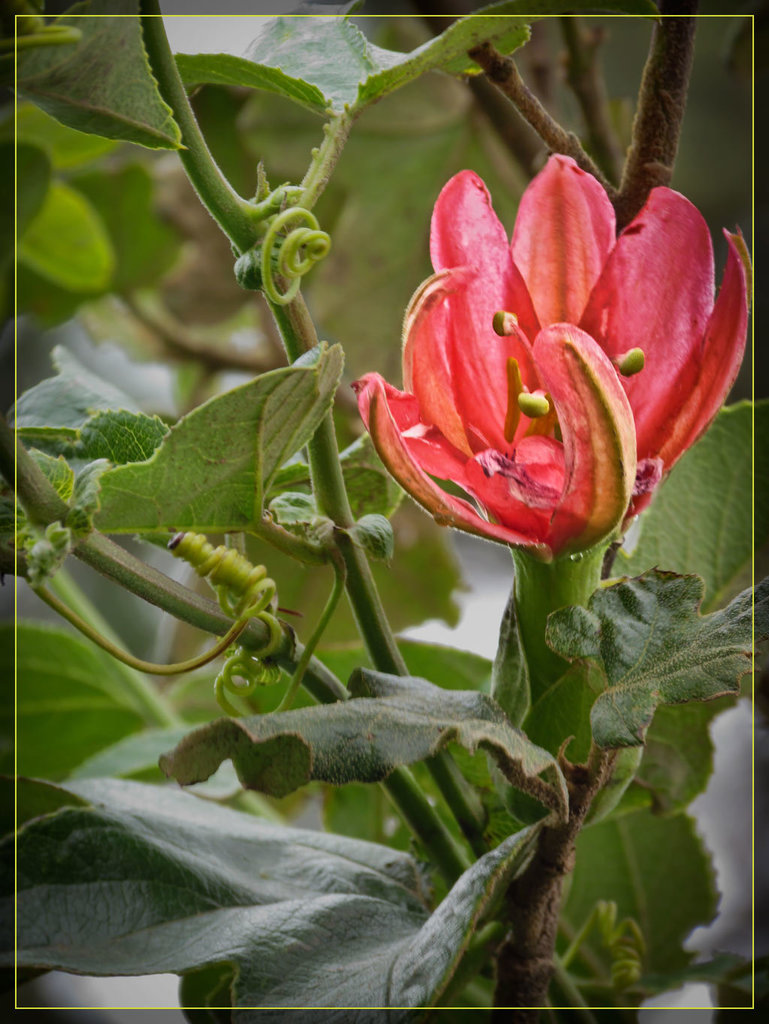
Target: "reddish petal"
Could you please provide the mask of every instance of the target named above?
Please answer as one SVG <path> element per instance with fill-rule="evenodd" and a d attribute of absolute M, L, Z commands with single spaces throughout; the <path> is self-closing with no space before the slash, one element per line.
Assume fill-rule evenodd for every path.
<path fill-rule="evenodd" d="M 411 301 L 404 322 L 403 375 L 405 388 L 417 397 L 423 422 L 435 425 L 454 446 L 468 455 L 480 450 L 505 447 L 504 426 L 508 400 L 506 364 L 510 356 L 518 360 L 523 380 L 532 390 L 538 386 L 529 342 L 520 330 L 507 337 L 499 337 L 491 327 L 493 313 L 487 318 L 485 327 L 478 319 L 476 303 L 488 302 L 475 297 L 478 281 L 475 271 L 460 267 L 436 274 L 422 285 Z"/>
<path fill-rule="evenodd" d="M 568 324 L 558 324 L 542 331 L 536 341 L 534 350 L 541 377 L 555 404 L 563 439 L 565 468 L 564 490 L 552 520 L 549 543 L 553 551 L 583 549 L 610 535 L 622 520 L 628 507 L 636 477 L 636 447 L 632 412 L 614 367 L 593 339 L 580 329 Z"/>
<path fill-rule="evenodd" d="M 546 325 L 558 322 L 579 323 L 586 304 L 615 240 L 615 220 L 613 208 L 604 190 L 594 177 L 581 170 L 571 158 L 558 155 L 552 157 L 526 190 L 519 206 L 512 242 L 512 256 L 527 285 L 540 323 Z"/>
<path fill-rule="evenodd" d="M 748 272 L 739 251 L 745 247 L 741 237 L 724 231 L 729 247 L 727 262 L 720 291 L 701 344 L 697 348 L 676 386 L 676 405 L 666 410 L 667 415 L 662 416 L 652 443 L 659 446 L 659 454 L 667 472 L 682 453 L 690 447 L 708 427 L 724 402 L 735 380 L 744 355 L 747 333 L 748 309 Z"/>
<path fill-rule="evenodd" d="M 493 450 L 482 453 L 466 464 L 467 489 L 504 525 L 539 538 L 547 537 L 554 507 L 559 502 L 564 482 L 564 465 L 563 446 L 553 438 L 537 436 L 523 439 L 511 458 Z"/>
<path fill-rule="evenodd" d="M 610 357 L 617 358 L 636 346 L 644 350 L 646 367 L 638 374 L 622 381 L 634 412 L 639 459 L 656 456 L 659 449 L 659 424 L 678 408 L 685 394 L 679 390 L 682 374 L 699 348 L 713 304 L 713 255 L 708 227 L 697 209 L 681 195 L 667 188 L 654 188 L 645 206 L 621 235 L 592 294 L 580 326 L 597 340 Z"/>
<path fill-rule="evenodd" d="M 509 544 L 524 545 L 546 556 L 548 552 L 546 548 L 533 542 L 531 538 L 511 529 L 485 521 L 468 502 L 445 493 L 429 477 L 403 438 L 390 408 L 386 382 L 377 374 L 368 374 L 355 384 L 361 415 L 368 428 L 381 459 L 395 478 L 413 498 L 427 509 L 439 523 L 450 526 L 494 540 Z"/>
<path fill-rule="evenodd" d="M 490 326 L 489 315 L 500 309 L 515 313 L 521 328 L 532 342 L 540 326 L 523 278 L 511 258 L 507 233 L 494 211 L 489 193 L 480 177 L 468 169 L 456 175 L 444 186 L 435 204 L 431 227 L 430 251 L 434 269 L 438 271 L 460 266 L 467 266 L 477 271 L 476 284 L 472 290 L 471 304 L 476 313 L 476 322 L 485 329 Z"/>

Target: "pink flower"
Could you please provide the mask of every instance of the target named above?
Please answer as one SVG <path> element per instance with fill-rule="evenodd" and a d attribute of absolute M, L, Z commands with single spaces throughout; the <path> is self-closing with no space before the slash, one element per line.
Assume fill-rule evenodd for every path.
<path fill-rule="evenodd" d="M 494 540 L 530 548 L 541 557 L 584 549 L 616 533 L 626 517 L 644 508 L 663 475 L 710 424 L 733 383 L 744 353 L 747 319 L 747 286 L 742 239 L 725 232 L 730 252 L 715 306 L 712 246 L 707 226 L 695 207 L 674 190 L 655 188 L 641 211 L 616 240 L 614 211 L 601 185 L 566 156 L 553 156 L 522 196 L 511 244 L 494 212 L 485 185 L 472 171 L 461 172 L 447 183 L 434 206 L 430 251 L 436 272 L 413 296 L 405 317 L 403 357 L 404 392 L 372 373 L 356 383 L 360 411 L 382 460 L 401 485 L 439 521 Z M 436 479 L 457 484 L 469 499 L 444 491 Z"/>

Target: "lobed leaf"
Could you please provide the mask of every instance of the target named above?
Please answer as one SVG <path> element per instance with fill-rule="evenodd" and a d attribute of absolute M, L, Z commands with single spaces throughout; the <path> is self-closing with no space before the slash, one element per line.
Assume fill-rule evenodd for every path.
<path fill-rule="evenodd" d="M 262 517 L 262 499 L 279 467 L 309 440 L 331 404 L 342 369 L 342 353 L 339 345 L 316 351 L 317 362 L 270 371 L 241 386 L 211 399 L 177 422 L 148 461 L 115 468 L 102 476 L 101 509 L 96 521 L 99 528 L 109 532 L 128 532 L 170 529 L 219 530 L 242 530 Z"/>
<path fill-rule="evenodd" d="M 480 748 L 489 751 L 509 782 L 561 816 L 567 815 L 568 799 L 565 782 L 554 757 L 534 744 L 510 725 L 501 709 L 487 696 L 470 691 L 447 691 L 415 677 L 396 677 L 360 668 L 352 676 L 349 687 L 356 700 L 240 719 L 220 719 L 194 731 L 159 762 L 164 772 L 184 785 L 206 780 L 226 758 L 231 758 L 243 785 L 280 797 L 315 779 L 337 785 L 353 782 L 378 782 L 388 777 L 396 767 L 422 761 L 455 741 L 472 752 Z"/>
<path fill-rule="evenodd" d="M 55 118 L 71 128 L 112 139 L 129 141 L 151 148 L 179 149 L 181 135 L 170 108 L 161 97 L 148 63 L 143 41 L 137 0 L 92 0 L 88 7 L 71 16 L 65 15 L 56 20 L 56 25 L 75 27 L 82 35 L 77 43 L 20 50 L 17 70 L 19 90 Z"/>
<path fill-rule="evenodd" d="M 513 835 L 467 870 L 432 915 L 425 907 L 417 866 L 409 855 L 367 842 L 276 825 L 163 788 L 112 780 L 88 780 L 66 785 L 76 801 L 87 800 L 91 806 L 66 808 L 31 822 L 19 834 L 18 965 L 106 975 L 169 972 L 184 974 L 217 965 L 224 975 L 232 974 L 233 1020 L 249 1020 L 255 1008 L 266 1023 L 285 1020 L 285 1007 L 327 1007 L 328 1022 L 366 1022 L 372 1007 L 392 1007 L 387 1019 L 394 1022 L 410 1020 L 413 1008 L 433 1005 L 447 984 L 482 915 L 528 859 L 532 830 Z M 5 892 L 12 890 L 14 851 L 12 840 L 2 845 Z M 3 929 L 3 962 L 13 965 L 12 928 Z M 14 899 L 5 898 L 4 914 L 13 915 Z"/>
<path fill-rule="evenodd" d="M 639 577 L 597 590 L 585 608 L 573 607 L 558 610 L 548 618 L 547 641 L 552 648 L 568 660 L 587 659 L 601 668 L 608 688 L 596 700 L 590 714 L 594 740 L 607 748 L 640 745 L 658 705 L 710 699 L 738 691 L 740 677 L 750 669 L 753 644 L 753 594 L 749 588 L 733 600 L 727 608 L 703 617 L 699 613 L 704 591 L 702 579 L 653 570 Z M 756 588 L 756 639 L 769 635 L 769 579 Z"/>

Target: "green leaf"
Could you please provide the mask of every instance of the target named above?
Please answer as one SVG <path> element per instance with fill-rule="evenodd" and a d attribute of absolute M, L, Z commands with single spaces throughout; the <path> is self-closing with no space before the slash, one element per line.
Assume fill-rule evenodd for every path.
<path fill-rule="evenodd" d="M 488 40 L 504 53 L 512 53 L 529 39 L 528 22 L 540 15 L 562 13 L 562 4 L 541 0 L 532 3 L 514 2 L 492 4 L 467 17 L 458 19 L 437 37 L 408 53 L 384 49 L 369 42 L 352 21 L 345 17 L 276 17 L 264 20 L 242 59 L 223 54 L 177 55 L 177 65 L 187 86 L 205 83 L 246 87 L 277 93 L 319 114 L 329 109 L 339 113 L 347 107 L 356 113 L 430 70 L 438 69 L 457 75 L 479 74 L 481 68 L 467 56 L 467 51 Z M 616 10 L 632 7 L 635 12 L 657 13 L 652 3 L 630 1 L 624 4 L 608 3 L 601 6 Z"/>
<path fill-rule="evenodd" d="M 527 662 L 523 652 L 517 621 L 514 594 L 511 590 L 501 623 L 499 640 L 492 671 L 492 696 L 498 702 L 514 725 L 520 726 L 529 710 L 531 698 Z"/>
<path fill-rule="evenodd" d="M 110 659 L 93 646 L 60 629 L 29 623 L 20 623 L 17 632 L 18 652 L 16 664 L 18 684 L 18 772 L 24 775 L 60 779 L 87 757 L 139 728 L 143 721 L 124 690 L 121 676 L 111 671 Z M 0 630 L 0 650 L 5 678 L 13 680 L 14 652 L 14 631 L 11 623 Z M 5 712 L 2 730 L 6 747 L 12 743 L 13 703 L 4 702 Z"/>
<path fill-rule="evenodd" d="M 125 16 L 138 14 L 137 0 L 92 0 L 87 9 L 76 16 L 64 16 L 56 20 L 56 25 L 76 27 L 82 37 L 78 43 L 29 49 L 20 52 L 18 64 L 18 87 L 22 93 L 67 126 L 88 133 L 136 143 L 154 149 L 180 149 L 181 135 L 170 108 L 161 97 L 147 61 L 139 18 Z"/>
<path fill-rule="evenodd" d="M 158 417 L 124 410 L 97 412 L 86 421 L 80 430 L 77 442 L 72 449 L 72 456 L 87 460 L 106 459 L 114 465 L 141 462 L 149 459 L 168 433 L 170 428 Z"/>
<path fill-rule="evenodd" d="M 115 257 L 109 237 L 102 220 L 84 196 L 69 186 L 55 181 L 48 190 L 41 208 L 29 225 L 18 247 L 19 260 L 37 273 L 60 287 L 76 291 L 100 291 L 108 286 L 115 264 Z"/>
<path fill-rule="evenodd" d="M 201 54 L 177 54 L 175 58 L 178 69 L 185 86 L 192 87 L 202 84 L 210 84 L 252 88 L 282 95 L 317 113 L 324 114 L 329 103 L 320 89 L 301 78 L 285 74 L 280 68 L 227 54 Z"/>
<path fill-rule="evenodd" d="M 174 264 L 180 249 L 180 239 L 176 232 L 159 217 L 154 202 L 154 182 L 147 168 L 138 164 L 129 164 L 86 174 L 80 174 L 71 180 L 99 214 L 109 235 L 117 259 L 109 289 L 118 294 L 126 294 L 142 287 L 156 287 L 159 280 Z"/>
<path fill-rule="evenodd" d="M 361 546 L 369 558 L 389 563 L 392 559 L 394 551 L 394 536 L 392 527 L 387 518 L 378 514 L 373 514 L 362 517 L 349 531 L 354 541 Z"/>
<path fill-rule="evenodd" d="M 73 806 L 86 805 L 86 801 L 50 783 L 21 777 L 14 779 L 2 777 L 0 781 L 0 794 L 3 817 L 0 835 L 10 835 L 18 827 L 35 818 L 50 814 L 64 806 Z M 14 805 L 18 813 L 18 821 L 15 820 Z"/>
<path fill-rule="evenodd" d="M 107 459 L 97 459 L 83 468 L 77 476 L 70 510 L 66 517 L 66 524 L 76 537 L 83 537 L 93 530 L 93 519 L 100 506 L 100 497 L 101 477 L 111 467 Z"/>
<path fill-rule="evenodd" d="M 597 695 L 605 686 L 604 674 L 596 667 L 589 664 L 578 664 L 571 667 L 538 698 L 523 721 L 522 728 L 533 741 L 554 753 L 558 751 L 566 738 L 572 736 L 568 749 L 568 757 L 575 763 L 585 760 L 589 752 L 592 736 L 590 725 L 590 712 Z"/>
<path fill-rule="evenodd" d="M 15 425 L 25 441 L 59 436 L 77 441 L 78 433 L 96 411 L 108 409 L 138 410 L 132 398 L 82 365 L 70 351 L 61 345 L 52 350 L 51 357 L 58 372 L 57 376 L 46 379 L 22 394 L 15 404 Z"/>
<path fill-rule="evenodd" d="M 115 148 L 116 142 L 107 139 L 70 128 L 46 114 L 44 110 L 32 103 L 23 103 L 19 105 L 17 116 L 18 134 L 19 139 L 38 146 L 46 152 L 53 167 L 59 170 L 68 170 L 90 162 L 106 154 Z"/>
<path fill-rule="evenodd" d="M 769 548 L 769 446 L 759 442 L 769 434 L 769 400 L 755 404 L 755 466 L 752 465 L 751 423 L 753 411 L 752 403 L 742 402 L 722 410 L 706 434 L 676 465 L 650 507 L 640 518 L 640 540 L 629 557 L 621 550 L 615 565 L 618 572 L 636 575 L 654 566 L 682 573 L 698 573 L 706 582 L 706 595 L 702 610 L 709 611 L 722 606 L 740 590 L 749 585 L 753 553 L 751 514 L 755 510 L 755 553 L 758 560 L 765 559 Z"/>
<path fill-rule="evenodd" d="M 693 703 L 683 706 L 658 708 L 646 737 L 638 778 L 639 787 L 651 803 L 655 813 L 675 813 L 683 809 L 706 788 L 713 769 L 713 743 L 710 736 L 710 726 L 714 718 L 734 703 L 734 697 L 724 697 L 704 703 Z"/>
<path fill-rule="evenodd" d="M 512 836 L 466 871 L 433 914 L 425 909 L 416 865 L 409 855 L 370 843 L 270 824 L 171 790 L 112 780 L 71 783 L 67 788 L 93 806 L 67 809 L 30 823 L 19 835 L 19 963 L 103 975 L 173 972 L 183 974 L 211 965 L 234 965 L 233 1006 L 261 1010 L 260 1019 L 277 1021 L 283 1007 L 394 1007 L 387 1020 L 403 1023 L 414 1015 L 409 1008 L 433 1005 L 449 981 L 478 922 L 521 869 L 530 853 L 532 831 Z M 3 846 L 6 892 L 13 888 L 13 843 Z M 14 954 L 4 931 L 4 963 L 13 963 Z M 334 1018 L 364 1021 L 365 1011 Z"/>
<path fill-rule="evenodd" d="M 342 367 L 342 353 L 339 345 L 322 350 L 315 365 L 297 365 L 272 371 L 211 400 L 178 421 L 149 460 L 116 468 L 102 475 L 101 509 L 96 521 L 99 528 L 108 532 L 128 532 L 166 529 L 241 530 L 262 517 L 262 498 L 279 466 L 307 442 L 331 405 Z"/>
<path fill-rule="evenodd" d="M 189 730 L 187 726 L 180 727 L 147 729 L 127 736 L 108 746 L 103 747 L 77 765 L 70 774 L 69 779 L 129 776 L 144 773 L 152 769 L 157 770 L 158 760 L 170 745 L 180 742 Z"/>
<path fill-rule="evenodd" d="M 658 705 L 710 699 L 738 691 L 740 677 L 751 668 L 752 643 L 752 590 L 743 591 L 727 608 L 704 617 L 698 614 L 705 586 L 697 576 L 679 576 L 653 570 L 640 577 L 597 590 L 586 608 L 568 608 L 555 611 L 548 620 L 547 639 L 552 648 L 568 660 L 589 659 L 602 669 L 608 689 L 597 698 L 590 714 L 595 742 L 606 748 L 640 745 Z M 769 602 L 769 581 L 764 581 L 756 590 L 756 637 L 767 634 L 767 606 Z"/>
<path fill-rule="evenodd" d="M 490 751 L 508 781 L 560 815 L 566 814 L 568 799 L 564 780 L 554 758 L 511 727 L 500 708 L 487 696 L 473 692 L 447 691 L 415 677 L 396 677 L 361 669 L 353 675 L 349 686 L 356 699 L 339 703 L 241 719 L 220 719 L 191 733 L 173 751 L 161 759 L 161 769 L 185 786 L 208 778 L 225 758 L 231 758 L 243 785 L 280 797 L 315 779 L 340 785 L 350 782 L 378 782 L 390 775 L 396 767 L 422 761 L 455 741 L 473 752 L 479 748 Z"/>
<path fill-rule="evenodd" d="M 279 525 L 290 527 L 298 524 L 302 525 L 311 523 L 319 515 L 314 497 L 310 494 L 289 491 L 281 493 L 269 503 L 268 509 L 270 514 Z"/>
<path fill-rule="evenodd" d="M 660 819 L 646 810 L 596 825 L 583 831 L 577 840 L 575 868 L 563 914 L 565 920 L 576 930 L 587 920 L 599 900 L 616 901 L 619 919 L 632 916 L 639 925 L 646 943 L 643 969 L 648 973 L 677 971 L 688 963 L 693 955 L 682 949 L 683 940 L 697 926 L 709 922 L 715 913 L 717 900 L 711 867 L 692 820 L 683 814 Z M 588 946 L 594 955 L 607 963 L 608 955 L 595 938 L 589 937 Z"/>
<path fill-rule="evenodd" d="M 55 489 L 57 493 L 64 501 L 69 502 L 73 494 L 75 479 L 75 474 L 63 456 L 53 457 L 32 448 L 29 453 L 43 473 L 48 481 Z"/>

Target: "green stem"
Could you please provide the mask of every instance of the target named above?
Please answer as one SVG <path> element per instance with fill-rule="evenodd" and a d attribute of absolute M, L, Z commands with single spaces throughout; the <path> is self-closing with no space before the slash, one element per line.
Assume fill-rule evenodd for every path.
<path fill-rule="evenodd" d="M 292 705 L 311 657 L 331 618 L 344 591 L 346 575 L 343 564 L 335 565 L 335 575 L 332 591 L 313 632 L 297 664 L 296 669 L 285 694 L 277 710 L 281 711 L 288 710 Z"/>
<path fill-rule="evenodd" d="M 205 206 L 241 253 L 255 245 L 258 235 L 250 204 L 235 191 L 224 176 L 213 158 L 197 123 L 167 40 L 158 0 L 141 0 L 140 4 L 142 29 L 149 62 L 163 98 L 171 108 L 176 122 L 181 130 L 181 140 L 183 148 L 179 150 L 179 157 L 190 180 Z"/>
<path fill-rule="evenodd" d="M 587 1003 L 558 958 L 554 956 L 553 985 L 559 989 L 566 999 L 566 1007 L 575 1011 L 575 1018 L 585 1024 L 597 1024 L 597 1019 L 590 1010 Z"/>
<path fill-rule="evenodd" d="M 551 562 L 540 561 L 522 549 L 513 549 L 512 554 L 515 568 L 514 595 L 519 633 L 529 672 L 532 705 L 568 668 L 568 663 L 552 651 L 545 641 L 547 619 L 551 612 L 562 607 L 587 604 L 588 599 L 600 584 L 605 545 L 597 546 L 576 556 L 563 556 Z"/>
<path fill-rule="evenodd" d="M 301 183 L 302 192 L 297 205 L 309 210 L 314 206 L 326 186 L 349 135 L 353 119 L 349 112 L 341 112 L 324 125 L 324 140 L 318 149 L 313 150 L 311 163 Z"/>
<path fill-rule="evenodd" d="M 114 666 L 116 671 L 123 677 L 128 691 L 134 699 L 136 706 L 150 724 L 159 727 L 175 727 L 183 724 L 183 720 L 166 702 L 155 686 L 138 671 L 119 661 Z M 116 645 L 120 640 L 110 625 L 77 584 L 66 570 L 62 568 L 50 582 L 50 587 L 67 607 L 76 614 L 103 638 Z"/>

